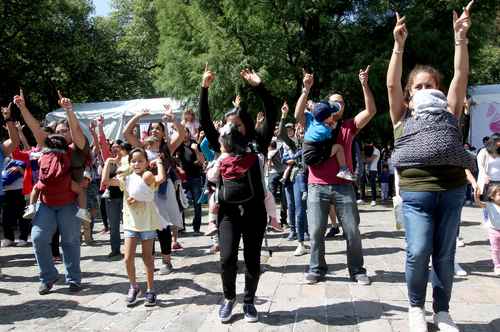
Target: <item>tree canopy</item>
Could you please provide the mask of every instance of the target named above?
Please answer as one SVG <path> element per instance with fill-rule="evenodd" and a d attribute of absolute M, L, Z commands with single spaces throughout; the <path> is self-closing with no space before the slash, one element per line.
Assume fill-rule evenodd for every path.
<path fill-rule="evenodd" d="M 353 0 L 154 0 L 113 0 L 113 13 L 108 17 L 94 17 L 91 0 L 39 0 L 27 6 L 21 0 L 4 0 L 0 6 L 0 24 L 2 28 L 0 43 L 1 98 L 5 104 L 21 85 L 29 95 L 32 107 L 43 113 L 56 107 L 56 88 L 60 89 L 77 101 L 97 101 L 166 95 L 189 100 L 196 104 L 203 68 L 207 62 L 217 76 L 210 93 L 211 108 L 218 117 L 231 106 L 231 101 L 238 92 L 251 102 L 254 97 L 239 89 L 243 84 L 239 76 L 240 69 L 251 67 L 261 75 L 273 94 L 293 106 L 301 91 L 303 69 L 315 74 L 312 96 L 317 101 L 333 91 L 343 94 L 347 104 L 348 116 L 357 113 L 363 106 L 362 93 L 357 73 L 371 63 L 370 83 L 376 99 L 378 115 L 362 133 L 363 139 L 385 144 L 392 136 L 388 112 L 385 76 L 393 42 L 392 32 L 396 11 L 406 16 L 409 36 L 404 55 L 404 66 L 406 73 L 417 64 L 431 64 L 442 72 L 447 84 L 453 75 L 453 56 L 452 9 L 459 11 L 467 2 L 460 0 Z M 472 7 L 472 27 L 469 35 L 471 60 L 470 84 L 490 84 L 500 82 L 500 9 L 497 0 L 481 0 Z M 258 103 L 249 103 L 255 105 L 254 112 L 259 110 Z"/>

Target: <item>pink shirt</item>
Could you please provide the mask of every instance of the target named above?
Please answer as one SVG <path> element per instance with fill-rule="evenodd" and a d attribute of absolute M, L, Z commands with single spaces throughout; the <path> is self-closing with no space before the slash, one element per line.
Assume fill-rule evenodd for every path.
<path fill-rule="evenodd" d="M 319 165 L 309 166 L 308 184 L 320 184 L 324 185 L 337 184 L 348 184 L 352 182 L 335 177 L 339 170 L 339 166 L 335 155 Z M 353 171 L 352 158 L 352 143 L 357 131 L 354 119 L 350 119 L 343 121 L 337 138 L 336 143 L 343 146 L 347 165 L 351 172 Z"/>

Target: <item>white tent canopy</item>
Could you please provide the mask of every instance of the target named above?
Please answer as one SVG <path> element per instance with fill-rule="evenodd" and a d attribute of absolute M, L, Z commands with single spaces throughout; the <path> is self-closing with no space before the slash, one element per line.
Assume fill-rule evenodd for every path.
<path fill-rule="evenodd" d="M 469 136 L 471 144 L 478 148 L 483 146 L 482 137 L 489 136 L 495 132 L 500 133 L 500 84 L 496 84 L 494 85 L 483 85 L 470 87 L 469 92 L 472 99 L 470 114 L 470 125 Z"/>
<path fill-rule="evenodd" d="M 170 105 L 176 116 L 180 115 L 182 104 L 180 101 L 170 98 L 154 98 L 152 99 L 139 99 L 124 101 L 98 102 L 90 103 L 77 103 L 73 104 L 73 110 L 79 120 L 86 135 L 91 136 L 88 127 L 91 121 L 96 119 L 102 114 L 104 118 L 104 131 L 107 138 L 115 140 L 122 137 L 122 132 L 127 122 L 137 113 L 145 109 L 150 110 L 150 115 L 141 118 L 140 124 L 145 124 L 156 121 L 160 121 L 165 111 L 164 105 Z M 46 119 L 49 122 L 65 119 L 66 115 L 64 109 L 58 109 L 47 114 Z"/>

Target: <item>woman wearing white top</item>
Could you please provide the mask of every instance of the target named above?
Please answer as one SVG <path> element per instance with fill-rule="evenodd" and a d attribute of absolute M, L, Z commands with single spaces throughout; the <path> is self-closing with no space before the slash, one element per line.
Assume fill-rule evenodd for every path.
<path fill-rule="evenodd" d="M 479 191 L 475 193 L 477 199 L 481 194 L 486 194 L 487 190 L 487 186 L 490 184 L 496 183 L 500 184 L 500 134 L 495 132 L 490 138 L 486 144 L 486 148 L 481 150 L 477 156 L 478 168 L 479 171 L 477 184 L 478 182 Z"/>

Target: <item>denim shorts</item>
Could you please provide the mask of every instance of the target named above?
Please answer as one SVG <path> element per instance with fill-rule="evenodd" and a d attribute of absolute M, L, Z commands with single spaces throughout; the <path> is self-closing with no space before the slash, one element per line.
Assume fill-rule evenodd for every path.
<path fill-rule="evenodd" d="M 143 232 L 128 230 L 124 230 L 124 237 L 127 238 L 136 238 L 142 240 L 142 241 L 147 240 L 156 239 L 157 235 L 157 232 L 155 231 L 141 231 Z"/>

